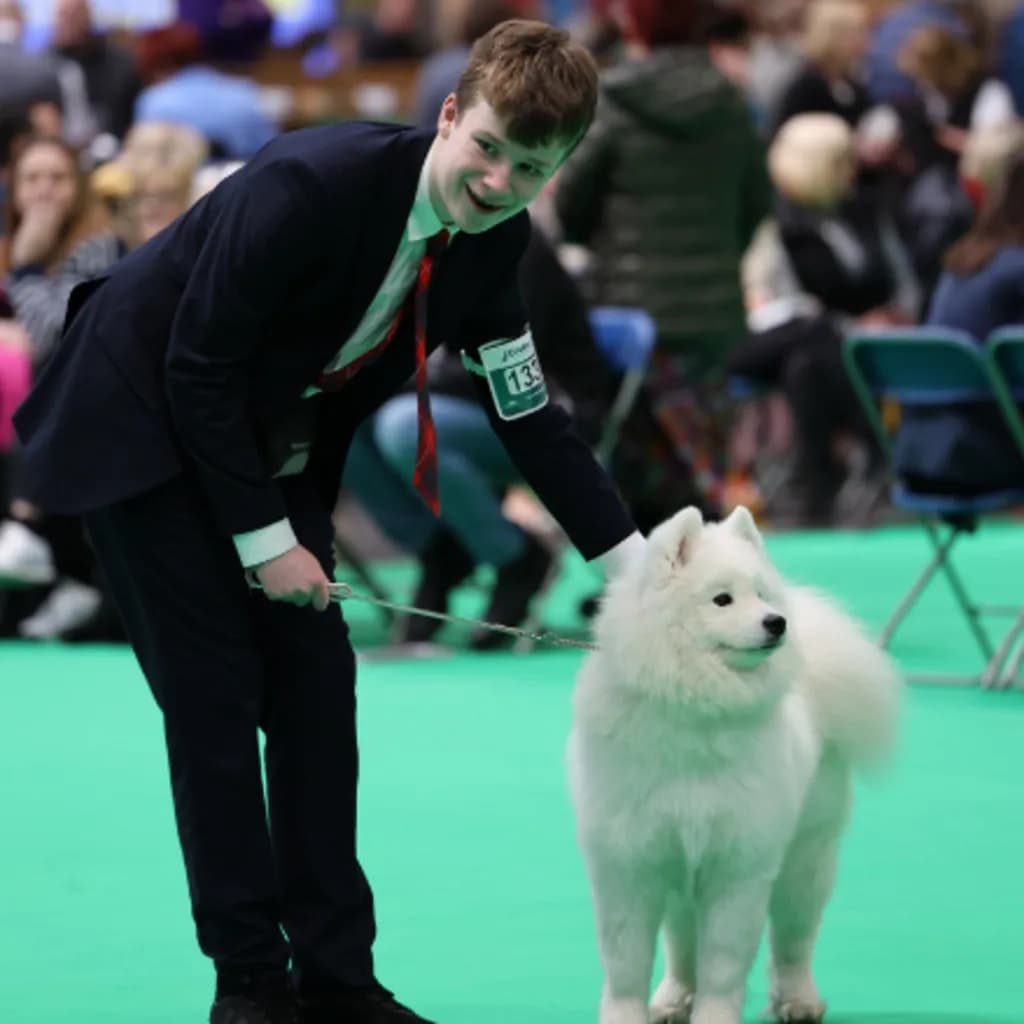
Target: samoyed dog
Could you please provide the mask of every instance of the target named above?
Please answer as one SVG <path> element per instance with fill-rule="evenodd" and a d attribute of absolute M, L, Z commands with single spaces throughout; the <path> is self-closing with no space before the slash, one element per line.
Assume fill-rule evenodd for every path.
<path fill-rule="evenodd" d="M 780 1022 L 820 1022 L 825 1007 L 811 973 L 812 952 L 820 920 L 833 884 L 839 843 L 850 811 L 853 769 L 876 761 L 891 745 L 897 722 L 901 681 L 891 662 L 848 616 L 822 595 L 783 582 L 767 556 L 749 510 L 740 507 L 721 524 L 704 524 L 698 510 L 689 507 L 651 533 L 645 552 L 611 583 L 594 627 L 599 649 L 585 658 L 575 692 L 568 760 L 578 835 L 589 875 L 605 981 L 600 1003 L 599 1024 L 740 1024 L 747 979 L 767 919 L 770 925 L 771 1010 Z M 663 932 L 666 972 L 648 1005 L 658 931 Z"/>

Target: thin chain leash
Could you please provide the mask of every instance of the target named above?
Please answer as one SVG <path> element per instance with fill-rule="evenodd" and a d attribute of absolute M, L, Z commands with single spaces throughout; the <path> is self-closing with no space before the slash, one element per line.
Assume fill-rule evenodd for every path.
<path fill-rule="evenodd" d="M 424 609 L 379 598 L 355 591 L 350 584 L 343 582 L 329 584 L 330 601 L 339 605 L 348 600 L 360 601 L 397 612 L 421 616 L 472 627 L 479 627 L 520 639 L 528 639 L 535 643 L 589 650 L 597 650 L 597 645 L 591 642 L 565 637 L 550 631 L 534 632 L 516 627 Z M 248 583 L 253 590 L 263 590 L 251 575 Z"/>

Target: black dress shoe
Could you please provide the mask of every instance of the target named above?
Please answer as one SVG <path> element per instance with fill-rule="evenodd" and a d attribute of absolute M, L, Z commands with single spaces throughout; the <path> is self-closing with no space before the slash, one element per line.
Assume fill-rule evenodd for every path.
<path fill-rule="evenodd" d="M 235 975 L 229 979 L 219 978 L 216 997 L 210 1010 L 209 1024 L 302 1024 L 298 1001 L 287 973 L 283 970 L 249 975 Z"/>
<path fill-rule="evenodd" d="M 302 1024 L 435 1024 L 395 1000 L 391 992 L 379 985 L 371 987 L 345 990 L 341 992 L 300 997 Z"/>
<path fill-rule="evenodd" d="M 209 1020 L 211 1024 L 304 1024 L 298 1005 L 291 995 L 277 999 L 253 996 L 227 996 L 216 999 L 211 1009 Z"/>
<path fill-rule="evenodd" d="M 445 614 L 448 609 L 450 592 L 472 573 L 475 567 L 473 558 L 449 530 L 442 528 L 420 556 L 421 576 L 412 601 L 414 606 Z M 399 621 L 395 639 L 397 643 L 425 643 L 431 640 L 443 625 L 441 620 L 419 615 L 410 615 Z"/>
<path fill-rule="evenodd" d="M 519 558 L 499 569 L 489 605 L 483 617 L 487 621 L 511 627 L 519 626 L 527 616 L 530 602 L 543 585 L 551 568 L 552 554 L 534 538 L 526 533 L 526 548 Z M 513 642 L 509 635 L 496 631 L 480 628 L 474 632 L 469 646 L 476 651 L 494 650 Z"/>

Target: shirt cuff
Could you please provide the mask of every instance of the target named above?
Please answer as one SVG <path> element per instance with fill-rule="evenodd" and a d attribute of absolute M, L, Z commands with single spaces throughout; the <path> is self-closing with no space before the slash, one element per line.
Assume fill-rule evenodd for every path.
<path fill-rule="evenodd" d="M 233 535 L 233 540 L 240 560 L 244 568 L 249 569 L 279 556 L 299 544 L 289 520 L 284 518 L 268 526 L 254 530 Z"/>
<path fill-rule="evenodd" d="M 637 530 L 603 554 L 597 557 L 607 579 L 611 579 L 622 573 L 628 565 L 642 556 L 646 548 L 646 540 Z"/>

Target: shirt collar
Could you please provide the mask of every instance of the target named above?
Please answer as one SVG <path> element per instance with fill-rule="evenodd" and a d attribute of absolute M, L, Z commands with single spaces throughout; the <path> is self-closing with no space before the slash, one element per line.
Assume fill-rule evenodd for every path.
<path fill-rule="evenodd" d="M 429 172 L 434 150 L 432 145 L 421 169 L 416 193 L 407 224 L 407 238 L 414 242 L 423 241 L 435 235 L 445 227 L 438 216 L 429 196 Z M 450 235 L 454 235 L 458 229 L 451 225 L 448 229 Z"/>

